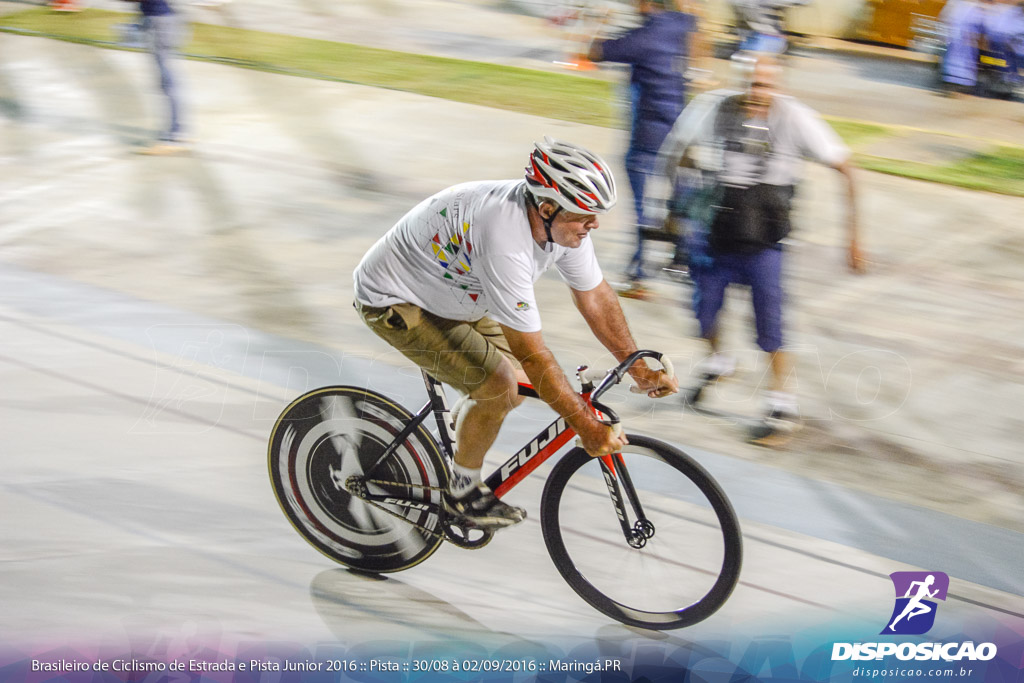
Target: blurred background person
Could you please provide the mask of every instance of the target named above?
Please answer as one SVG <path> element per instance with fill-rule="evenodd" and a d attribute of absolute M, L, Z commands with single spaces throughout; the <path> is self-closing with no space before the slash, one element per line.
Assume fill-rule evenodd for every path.
<path fill-rule="evenodd" d="M 1003 4 L 996 3 L 986 15 L 984 30 L 989 49 L 998 56 L 1006 60 L 1005 76 L 1013 87 L 1019 87 L 1022 82 L 1020 70 L 1024 63 L 1024 0 L 1004 0 Z"/>
<path fill-rule="evenodd" d="M 944 6 L 939 18 L 947 35 L 947 43 L 942 65 L 942 78 L 953 93 L 974 91 L 979 82 L 980 58 L 983 50 L 1003 52 L 1003 48 L 1009 46 L 1011 39 L 1007 34 L 1012 29 L 1007 25 L 1011 20 L 1010 11 L 1016 8 L 994 0 L 951 0 Z M 1000 76 L 1015 81 L 1015 74 L 1011 74 L 1009 67 L 1004 67 Z M 1012 64 L 1012 55 L 1004 54 L 999 55 Z"/>
<path fill-rule="evenodd" d="M 644 299 L 648 294 L 643 282 L 647 275 L 644 268 L 644 232 L 649 227 L 643 212 L 645 184 L 654 167 L 659 149 L 686 102 L 687 72 L 692 37 L 697 27 L 696 15 L 689 11 L 683 12 L 675 0 L 635 0 L 635 6 L 642 19 L 640 26 L 612 39 L 595 39 L 587 56 L 593 62 L 607 61 L 627 64 L 631 67 L 630 86 L 631 130 L 625 165 L 634 201 L 637 231 L 637 246 L 626 268 L 629 285 L 621 294 Z"/>
<path fill-rule="evenodd" d="M 141 17 L 141 25 L 147 47 L 154 58 L 158 73 L 160 88 L 167 102 L 167 124 L 155 142 L 138 150 L 140 154 L 155 155 L 168 155 L 186 152 L 189 148 L 183 122 L 181 87 L 172 64 L 178 50 L 185 41 L 187 30 L 187 23 L 181 13 L 176 10 L 171 0 L 125 0 L 137 4 Z"/>
<path fill-rule="evenodd" d="M 702 223 L 707 243 L 693 246 L 690 273 L 694 283 L 693 309 L 711 353 L 698 367 L 698 381 L 683 397 L 691 405 L 698 401 L 705 386 L 734 371 L 735 361 L 720 348 L 719 315 L 729 283 L 750 286 L 758 345 L 769 357 L 771 380 L 765 395 L 766 408 L 763 420 L 751 429 L 750 440 L 761 445 L 781 446 L 800 425 L 797 399 L 791 391 L 791 361 L 783 349 L 782 240 L 789 234 L 791 202 L 805 158 L 829 166 L 843 175 L 846 184 L 848 265 L 856 273 L 864 268 L 859 245 L 854 176 L 849 162 L 850 151 L 818 114 L 795 99 L 778 93 L 781 70 L 773 56 L 738 53 L 732 61 L 746 82 L 744 91 L 717 90 L 696 97 L 681 115 L 665 143 L 657 165 L 673 187 L 682 159 L 699 171 L 703 184 L 690 216 Z"/>
<path fill-rule="evenodd" d="M 807 4 L 809 0 L 729 0 L 737 22 L 737 30 L 740 34 L 739 51 L 763 52 L 775 54 L 782 54 L 786 52 L 788 43 L 784 30 L 784 14 L 788 8 Z"/>

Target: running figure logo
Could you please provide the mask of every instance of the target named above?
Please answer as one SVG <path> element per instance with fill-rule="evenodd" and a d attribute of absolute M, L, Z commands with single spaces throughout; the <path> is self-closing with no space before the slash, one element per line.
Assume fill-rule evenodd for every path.
<path fill-rule="evenodd" d="M 886 627 L 880 634 L 920 635 L 925 633 L 933 626 L 937 608 L 936 600 L 946 600 L 949 583 L 948 575 L 941 572 L 895 572 L 890 575 L 894 585 L 896 594 L 894 610 Z"/>

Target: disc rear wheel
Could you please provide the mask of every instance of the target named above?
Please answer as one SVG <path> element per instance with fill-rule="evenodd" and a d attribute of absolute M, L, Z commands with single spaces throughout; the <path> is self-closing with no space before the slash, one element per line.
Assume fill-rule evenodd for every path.
<path fill-rule="evenodd" d="M 350 493 L 345 484 L 357 477 L 372 480 L 363 482 L 369 492 L 436 505 L 440 502 L 440 490 L 446 485 L 443 458 L 431 434 L 421 424 L 385 461 L 381 458 L 386 449 L 412 417 L 408 411 L 380 394 L 355 387 L 337 386 L 314 390 L 296 399 L 279 417 L 272 432 L 267 458 L 272 487 L 285 515 L 300 534 L 318 550 L 335 561 L 355 569 L 373 572 L 394 572 L 414 566 L 434 552 L 443 538 L 437 514 L 433 510 L 383 503 L 380 508 Z"/>

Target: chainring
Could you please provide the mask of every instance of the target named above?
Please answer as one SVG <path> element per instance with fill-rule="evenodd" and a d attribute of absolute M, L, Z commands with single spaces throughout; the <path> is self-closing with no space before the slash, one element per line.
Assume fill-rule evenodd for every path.
<path fill-rule="evenodd" d="M 468 549 L 479 549 L 488 544 L 493 537 L 494 532 L 461 522 L 457 517 L 442 515 L 440 522 L 446 540 L 461 548 Z"/>

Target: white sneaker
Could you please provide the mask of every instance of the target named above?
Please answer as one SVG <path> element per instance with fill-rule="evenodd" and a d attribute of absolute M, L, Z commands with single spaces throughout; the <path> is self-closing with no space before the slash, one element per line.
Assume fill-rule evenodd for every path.
<path fill-rule="evenodd" d="M 802 427 L 801 420 L 797 414 L 790 412 L 773 409 L 759 422 L 750 428 L 749 435 L 749 442 L 758 445 L 770 447 L 779 447 L 785 445 Z"/>
<path fill-rule="evenodd" d="M 735 373 L 736 367 L 736 358 L 723 352 L 716 352 L 705 358 L 697 365 L 697 373 L 702 376 L 714 380 L 725 377 L 730 377 Z"/>

